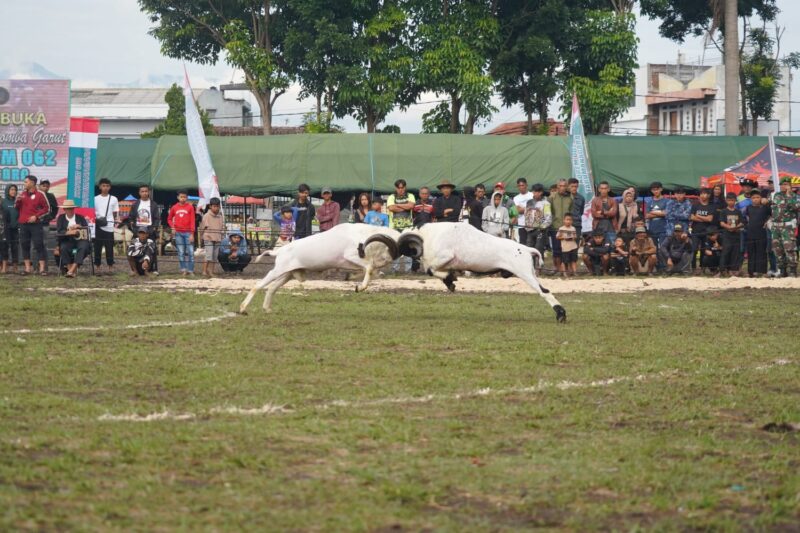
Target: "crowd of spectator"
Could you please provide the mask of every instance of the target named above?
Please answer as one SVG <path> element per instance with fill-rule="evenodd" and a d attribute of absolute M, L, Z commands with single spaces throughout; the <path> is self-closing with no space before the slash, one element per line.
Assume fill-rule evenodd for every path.
<path fill-rule="evenodd" d="M 779 192 L 760 190 L 754 180 L 741 181 L 742 194 L 725 193 L 721 186 L 703 190 L 693 202 L 679 186 L 668 198 L 660 181 L 651 183 L 649 197 L 639 198 L 634 188 L 625 189 L 619 197 L 612 196 L 608 182 L 599 182 L 596 196 L 588 200 L 579 193 L 577 179 L 559 180 L 549 188 L 538 182 L 530 186 L 525 178 L 516 180 L 517 194 L 508 194 L 504 182 L 496 182 L 490 195 L 482 183 L 457 193 L 455 185 L 444 179 L 437 187 L 439 194 L 434 198 L 429 187 L 421 187 L 415 196 L 402 178 L 394 182 L 395 191 L 384 201 L 380 196 L 361 193 L 353 203 L 346 219 L 329 186 L 321 188 L 322 205 L 313 206 L 310 186 L 301 183 L 294 200 L 273 213 L 278 235 L 273 246 L 279 247 L 311 235 L 315 218 L 322 233 L 344 221 L 390 227 L 398 231 L 434 222 L 464 222 L 497 237 L 515 239 L 552 259 L 551 273 L 567 277 L 577 275 L 579 263 L 592 275 L 711 274 L 717 276 L 741 276 L 745 258 L 749 277 L 797 275 L 797 232 L 800 203 L 788 177 L 781 180 Z M 150 187 L 142 184 L 128 216 L 121 219 L 118 199 L 111 194 L 111 181 L 102 178 L 94 202 L 94 225 L 75 212 L 76 205 L 69 199 L 58 207 L 47 182 L 28 175 L 21 194 L 15 185 L 7 187 L 0 218 L 0 273 L 16 272 L 20 243 L 25 274 L 32 274 L 31 250 L 37 255 L 39 274 L 47 275 L 47 254 L 42 231 L 56 219 L 57 245 L 52 252 L 61 272 L 72 278 L 91 254 L 95 271 L 100 273 L 104 253 L 107 272 L 114 272 L 114 229 L 125 225 L 134 236 L 125 249 L 131 275 L 158 275 L 158 243 L 162 213 L 172 233 L 181 275 L 195 274 L 195 234 L 204 251 L 202 275 L 213 276 L 218 262 L 224 272 L 241 272 L 250 262 L 246 238 L 240 231 L 227 232 L 219 198 L 211 198 L 203 214 L 189 201 L 187 191 L 178 191 L 177 200 L 165 213 L 153 198 Z M 417 271 L 419 263 L 402 257 L 393 263 L 392 272 Z"/>

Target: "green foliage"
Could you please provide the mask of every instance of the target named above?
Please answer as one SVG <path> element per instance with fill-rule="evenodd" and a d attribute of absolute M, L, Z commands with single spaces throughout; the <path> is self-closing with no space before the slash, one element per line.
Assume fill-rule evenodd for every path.
<path fill-rule="evenodd" d="M 565 88 L 562 106 L 562 115 L 568 117 L 571 111 L 572 94 L 577 92 L 585 129 L 588 133 L 601 133 L 605 131 L 609 123 L 621 115 L 629 106 L 630 100 L 634 93 L 636 58 L 638 39 L 635 34 L 635 18 L 633 14 L 618 14 L 610 11 L 590 10 L 583 21 L 576 29 L 566 57 L 566 63 L 562 73 L 565 83 Z"/>
<path fill-rule="evenodd" d="M 747 37 L 750 46 L 749 51 L 743 54 L 741 66 L 745 90 L 745 101 L 753 121 L 754 129 L 753 134 L 757 134 L 757 122 L 760 116 L 767 120 L 771 120 L 775 102 L 777 98 L 780 79 L 780 64 L 774 54 L 774 40 L 764 28 L 752 28 Z"/>
<path fill-rule="evenodd" d="M 714 27 L 715 15 L 714 3 L 707 0 L 640 0 L 640 10 L 642 15 L 661 20 L 659 30 L 662 36 L 677 42 L 683 42 L 687 36 L 701 36 Z M 749 18 L 755 15 L 765 21 L 774 21 L 778 13 L 777 0 L 738 0 L 738 16 Z M 717 28 L 724 30 L 721 18 L 717 17 Z"/>
<path fill-rule="evenodd" d="M 456 132 L 451 131 L 451 106 L 449 102 L 445 101 L 439 103 L 433 108 L 422 115 L 422 133 L 463 133 L 463 126 L 459 124 L 459 128 Z"/>
<path fill-rule="evenodd" d="M 492 9 L 492 2 L 481 0 L 468 0 L 460 1 L 444 0 L 444 2 L 417 2 L 413 11 L 414 23 L 418 25 L 417 42 L 420 59 L 416 74 L 417 80 L 421 87 L 438 95 L 447 95 L 451 98 L 450 125 L 448 130 L 452 133 L 472 133 L 474 126 L 482 120 L 488 119 L 495 110 L 490 103 L 493 81 L 489 71 L 489 63 L 492 52 L 497 45 L 499 25 Z M 462 126 L 459 116 L 462 105 L 468 113 L 467 122 Z"/>
<path fill-rule="evenodd" d="M 398 125 L 389 124 L 377 130 L 377 133 L 382 133 L 399 134 L 401 133 L 401 129 Z"/>
<path fill-rule="evenodd" d="M 282 43 L 285 32 L 281 16 L 284 0 L 208 0 L 201 2 L 190 0 L 139 0 L 139 6 L 154 25 L 149 32 L 161 43 L 161 53 L 169 57 L 189 60 L 203 64 L 216 64 L 222 51 L 226 52 L 226 60 L 232 65 L 243 70 L 246 81 L 259 105 L 266 134 L 271 132 L 271 111 L 275 101 L 291 83 L 291 76 L 281 55 Z"/>
<path fill-rule="evenodd" d="M 329 112 L 324 112 L 320 114 L 320 118 L 318 120 L 316 112 L 310 112 L 303 116 L 303 125 L 305 132 L 310 134 L 331 133 L 343 133 L 344 129 L 340 126 L 332 123 L 333 115 Z"/>
<path fill-rule="evenodd" d="M 414 59 L 409 39 L 408 15 L 399 1 L 387 1 L 380 4 L 374 4 L 362 21 L 355 20 L 355 30 L 352 40 L 352 47 L 354 60 L 333 68 L 331 74 L 334 84 L 338 87 L 334 104 L 337 116 L 352 114 L 361 126 L 366 126 L 368 132 L 375 132 L 379 123 L 397 106 L 403 107 L 413 102 L 415 96 L 411 84 Z"/>
<path fill-rule="evenodd" d="M 185 98 L 182 90 L 177 84 L 173 84 L 165 95 L 165 101 L 168 105 L 168 110 L 166 119 L 151 132 L 146 132 L 141 135 L 142 138 L 158 138 L 164 135 L 186 135 L 185 112 Z M 204 132 L 207 136 L 215 134 L 206 111 L 198 107 L 199 112 Z"/>

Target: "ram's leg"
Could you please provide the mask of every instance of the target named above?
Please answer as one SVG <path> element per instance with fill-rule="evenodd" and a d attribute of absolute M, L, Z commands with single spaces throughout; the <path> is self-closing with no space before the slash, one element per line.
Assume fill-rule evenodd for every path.
<path fill-rule="evenodd" d="M 282 275 L 277 277 L 266 292 L 263 304 L 263 308 L 265 312 L 271 312 L 271 307 L 272 299 L 276 291 L 282 286 L 289 281 L 293 274 L 294 273 L 286 273 Z"/>
<path fill-rule="evenodd" d="M 254 297 L 258 290 L 262 289 L 272 282 L 283 273 L 273 269 L 262 280 L 258 281 L 255 285 L 249 292 L 247 296 L 240 306 L 239 314 L 246 314 L 246 309 Z"/>
<path fill-rule="evenodd" d="M 517 277 L 518 277 L 527 283 L 542 297 L 546 300 L 548 304 L 552 307 L 556 314 L 557 321 L 560 323 L 566 322 L 567 314 L 564 308 L 553 295 L 550 291 L 542 287 L 535 275 L 530 272 L 527 271 L 516 273 Z M 531 268 L 529 264 L 527 268 Z"/>
<path fill-rule="evenodd" d="M 437 254 L 429 264 L 430 264 L 426 272 L 430 275 L 436 277 L 442 280 L 450 292 L 455 292 L 455 282 L 457 278 L 454 272 L 449 267 L 455 258 L 454 252 L 450 251 L 442 254 Z"/>
<path fill-rule="evenodd" d="M 369 263 L 364 266 L 364 277 L 361 283 L 355 287 L 356 292 L 364 292 L 367 288 L 374 270 L 373 264 Z"/>
<path fill-rule="evenodd" d="M 292 272 L 292 274 L 295 280 L 299 283 L 299 287 L 298 288 L 302 290 L 304 288 L 303 285 L 306 280 L 305 271 L 301 270 L 296 270 Z"/>

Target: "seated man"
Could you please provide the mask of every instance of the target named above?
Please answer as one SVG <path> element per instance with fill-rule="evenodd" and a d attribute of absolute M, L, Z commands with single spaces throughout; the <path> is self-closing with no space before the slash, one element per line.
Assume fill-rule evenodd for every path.
<path fill-rule="evenodd" d="M 648 235 L 644 226 L 637 226 L 634 233 L 635 235 L 634 239 L 629 242 L 629 249 L 630 265 L 632 273 L 636 275 L 643 274 L 652 275 L 657 263 L 657 250 L 654 242 Z"/>
<path fill-rule="evenodd" d="M 58 246 L 55 251 L 57 255 L 58 263 L 61 268 L 66 267 L 66 277 L 75 277 L 78 269 L 91 251 L 91 247 L 88 236 L 88 223 L 84 217 L 75 213 L 76 206 L 73 200 L 67 198 L 61 206 L 64 211 L 57 219 L 57 238 Z"/>
<path fill-rule="evenodd" d="M 130 266 L 132 275 L 147 276 L 153 264 L 153 260 L 156 254 L 156 247 L 154 241 L 149 236 L 149 227 L 140 225 L 137 229 L 137 236 L 129 245 L 127 251 L 128 262 Z"/>
<path fill-rule="evenodd" d="M 603 275 L 608 272 L 609 263 L 610 261 L 611 245 L 605 242 L 605 234 L 601 229 L 593 231 L 590 239 L 584 247 L 583 261 L 589 272 L 594 275 Z"/>
<path fill-rule="evenodd" d="M 246 266 L 250 263 L 251 259 L 248 253 L 247 242 L 241 233 L 237 232 L 233 232 L 223 239 L 221 243 L 218 259 L 223 271 L 228 272 L 242 272 Z"/>
<path fill-rule="evenodd" d="M 674 225 L 672 234 L 667 237 L 662 243 L 658 252 L 661 257 L 662 262 L 666 265 L 666 274 L 688 274 L 693 252 L 692 244 L 688 234 L 684 230 L 684 226 L 680 223 Z"/>

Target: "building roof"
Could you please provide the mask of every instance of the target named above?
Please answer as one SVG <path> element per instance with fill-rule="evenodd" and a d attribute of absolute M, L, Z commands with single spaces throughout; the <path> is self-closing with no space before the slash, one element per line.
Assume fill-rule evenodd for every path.
<path fill-rule="evenodd" d="M 694 100 L 702 100 L 709 97 L 713 97 L 717 94 L 717 89 L 705 88 L 690 89 L 679 91 L 673 91 L 661 93 L 651 93 L 646 96 L 646 105 L 654 105 L 668 103 L 676 103 Z"/>
<path fill-rule="evenodd" d="M 166 105 L 164 98 L 169 88 L 88 88 L 84 89 L 71 89 L 72 105 L 111 105 L 115 106 L 124 105 Z M 205 89 L 194 89 L 193 92 L 196 100 Z"/>
<path fill-rule="evenodd" d="M 231 126 L 214 126 L 214 131 L 217 136 L 258 136 L 263 135 L 263 128 L 256 126 L 235 127 Z M 302 126 L 272 126 L 272 135 L 282 135 L 301 134 L 305 133 L 305 128 Z"/>
<path fill-rule="evenodd" d="M 487 135 L 527 135 L 527 121 L 520 121 L 518 122 L 509 122 L 501 124 L 490 131 L 485 134 Z M 549 128 L 547 136 L 562 136 L 567 135 L 567 131 L 563 122 L 559 122 L 549 118 L 547 121 Z M 533 124 L 534 131 L 538 129 L 541 122 L 534 119 Z"/>

